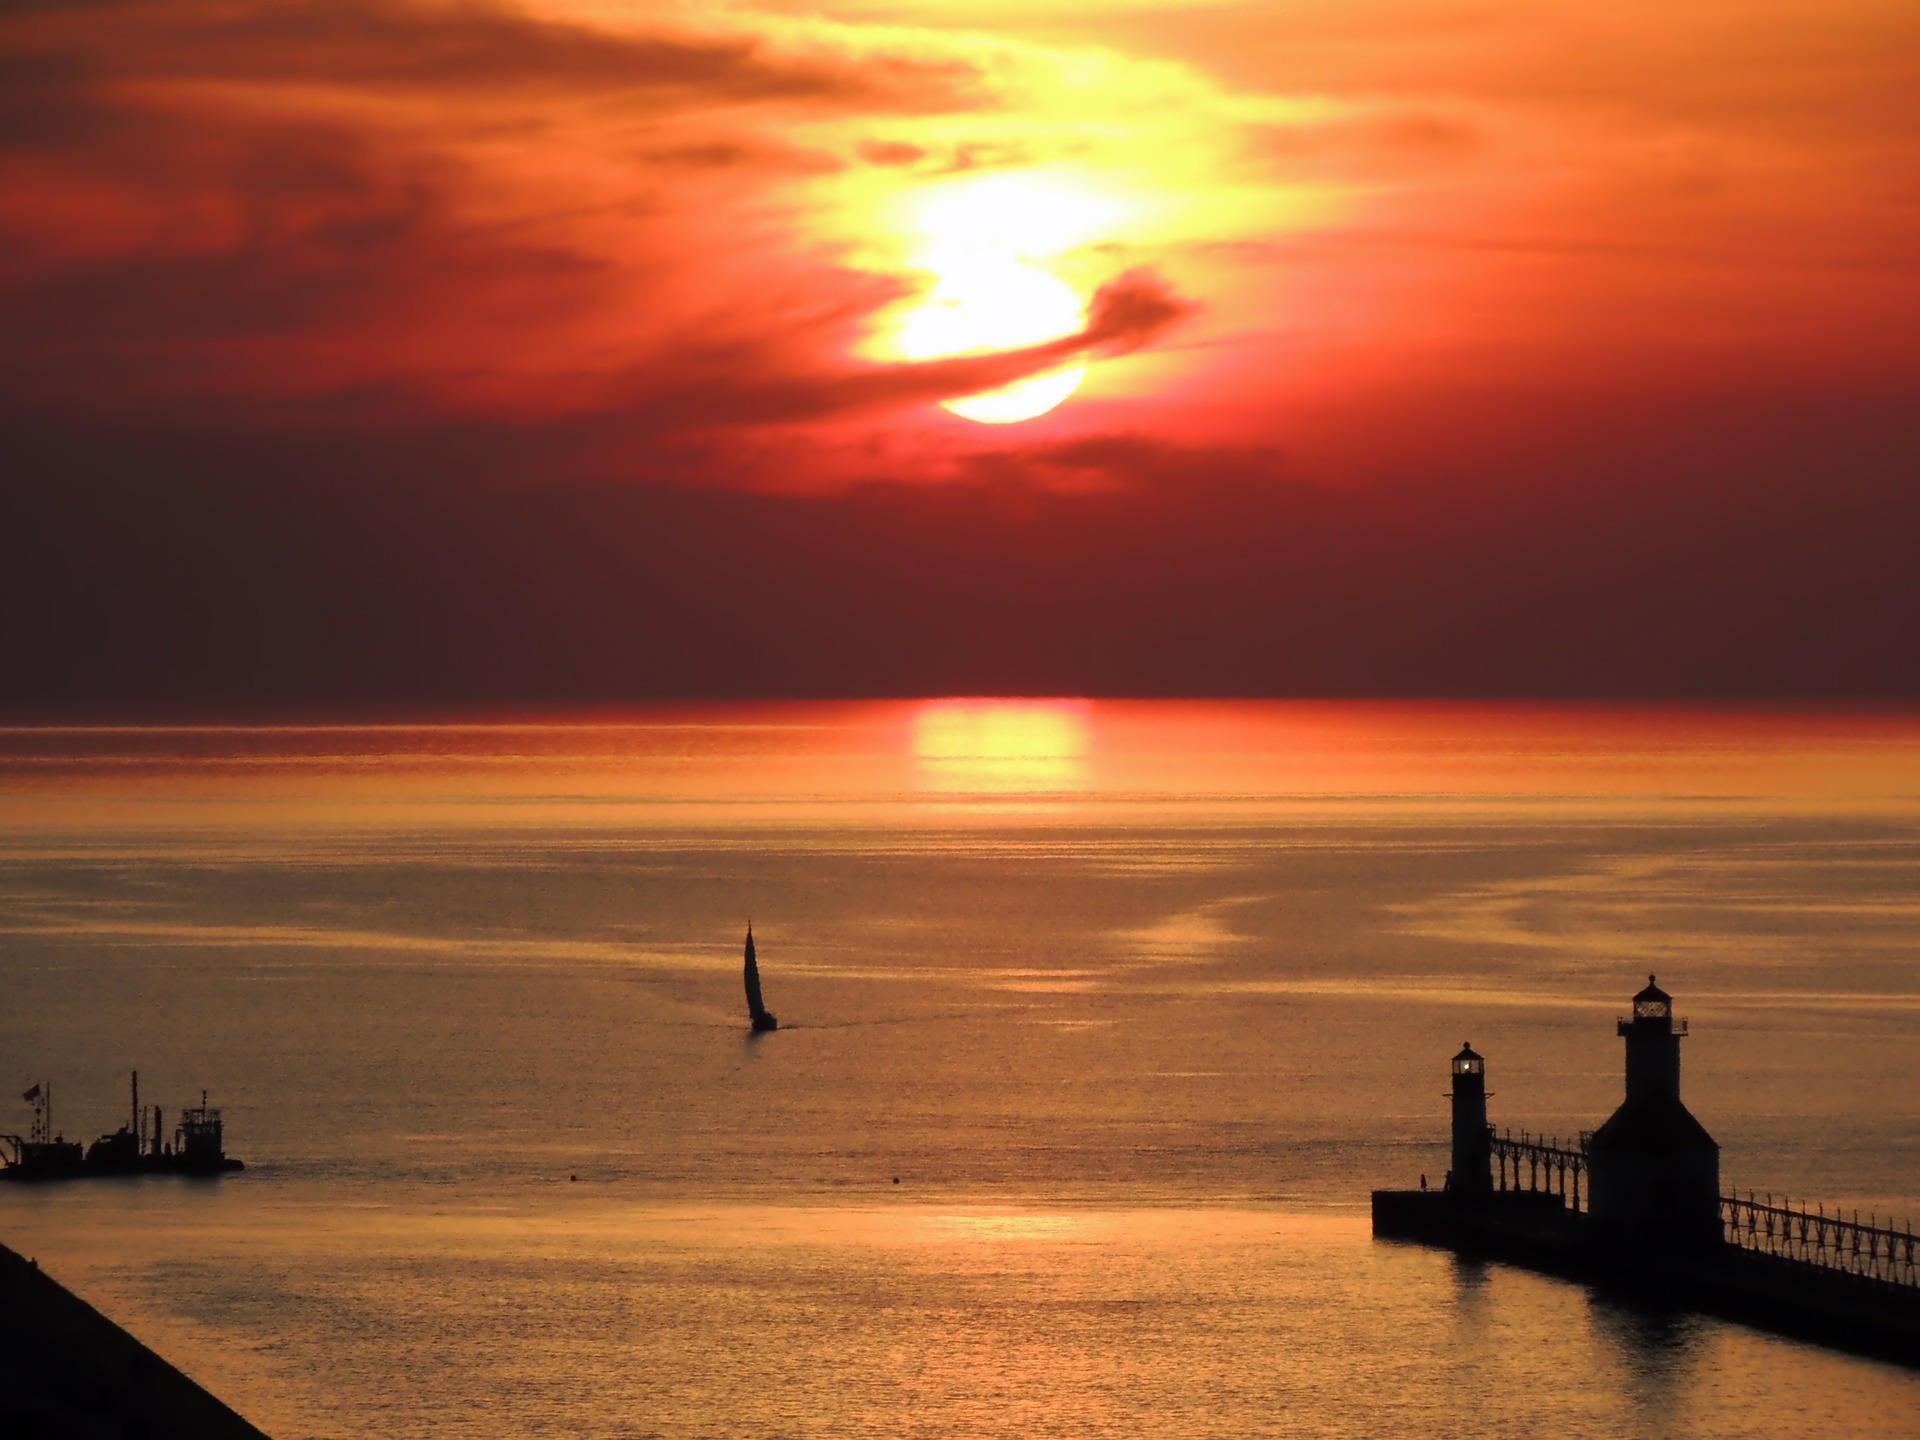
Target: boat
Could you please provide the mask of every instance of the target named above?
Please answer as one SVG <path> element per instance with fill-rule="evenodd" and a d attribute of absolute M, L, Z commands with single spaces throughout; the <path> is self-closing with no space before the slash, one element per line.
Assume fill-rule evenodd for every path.
<path fill-rule="evenodd" d="M 37 1083 L 22 1096 L 35 1110 L 28 1136 L 0 1135 L 0 1144 L 12 1153 L 0 1153 L 0 1180 L 23 1182 L 148 1174 L 217 1175 L 245 1169 L 244 1162 L 225 1154 L 223 1112 L 209 1105 L 205 1090 L 198 1106 L 184 1108 L 170 1140 L 165 1138 L 163 1111 L 158 1105 L 144 1110 L 139 1103 L 138 1072 L 132 1073 L 131 1122 L 83 1147 L 54 1132 L 51 1117 L 51 1082 Z"/>
<path fill-rule="evenodd" d="M 757 1034 L 778 1030 L 778 1019 L 764 1004 L 752 930 L 749 923 L 745 942 L 744 980 L 752 1033 Z"/>

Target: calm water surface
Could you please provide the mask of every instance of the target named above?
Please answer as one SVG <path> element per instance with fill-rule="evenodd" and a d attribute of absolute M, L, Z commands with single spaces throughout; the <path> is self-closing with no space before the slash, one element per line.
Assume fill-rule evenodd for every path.
<path fill-rule="evenodd" d="M 12 1095 L 51 1079 L 59 1128 L 86 1139 L 121 1122 L 129 1067 L 169 1111 L 210 1089 L 248 1172 L 213 1184 L 158 1179 L 0 1192 L 0 1233 L 278 1436 L 1920 1435 L 1920 1377 L 1690 1317 L 1649 1317 L 1533 1276 L 1370 1241 L 1365 1192 L 1444 1170 L 1446 1058 L 1467 1038 L 1488 1055 L 1496 1122 L 1568 1134 L 1603 1120 L 1621 1091 L 1614 1014 L 1653 970 L 1691 1020 L 1684 1091 L 1721 1146 L 1728 1184 L 1920 1219 L 1920 715 L 1440 707 L 936 702 L 649 712 L 562 724 L 0 732 L 1 1129 L 25 1128 Z M 778 1034 L 745 1035 L 738 943 L 752 917 Z"/>

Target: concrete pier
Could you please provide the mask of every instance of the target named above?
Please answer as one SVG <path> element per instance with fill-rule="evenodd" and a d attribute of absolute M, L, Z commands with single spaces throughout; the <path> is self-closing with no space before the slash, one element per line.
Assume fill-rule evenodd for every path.
<path fill-rule="evenodd" d="M 1625 1235 L 1543 1192 L 1519 1191 L 1461 1202 L 1444 1191 L 1374 1191 L 1372 1201 L 1374 1236 L 1442 1247 L 1466 1257 L 1496 1261 L 1581 1283 L 1602 1294 L 1658 1308 L 1690 1310 L 1791 1337 L 1920 1369 L 1920 1291 L 1864 1276 L 1775 1257 L 1724 1243 L 1650 1246 L 1643 1236 Z"/>
<path fill-rule="evenodd" d="M 266 1440 L 263 1432 L 14 1251 L 0 1245 L 0 1435 L 55 1440 Z"/>
<path fill-rule="evenodd" d="M 1413 1241 L 1556 1275 L 1654 1306 L 1695 1310 L 1803 1339 L 1920 1368 L 1920 1244 L 1913 1230 L 1799 1205 L 1720 1193 L 1720 1147 L 1680 1101 L 1680 1047 L 1689 1027 L 1673 1015 L 1671 997 L 1651 977 L 1616 1030 L 1626 1042 L 1626 1099 L 1606 1123 L 1571 1142 L 1497 1134 L 1487 1121 L 1485 1059 L 1468 1045 L 1452 1060 L 1452 1163 L 1441 1190 L 1383 1190 L 1372 1193 L 1373 1232 L 1381 1239 Z"/>

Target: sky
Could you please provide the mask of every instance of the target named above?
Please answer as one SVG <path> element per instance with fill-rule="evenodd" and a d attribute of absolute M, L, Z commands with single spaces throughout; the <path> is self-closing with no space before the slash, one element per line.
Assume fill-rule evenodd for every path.
<path fill-rule="evenodd" d="M 998 694 L 1912 698 L 1920 692 L 1920 13 L 1900 0 L 1626 3 L 1412 0 L 1245 4 L 1059 0 L 760 4 L 338 0 L 17 0 L 0 10 L 0 704 L 8 715 L 827 695 Z"/>

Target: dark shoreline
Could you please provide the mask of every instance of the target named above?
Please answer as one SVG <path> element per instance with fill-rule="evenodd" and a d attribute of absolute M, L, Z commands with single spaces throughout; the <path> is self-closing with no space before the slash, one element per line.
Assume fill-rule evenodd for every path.
<path fill-rule="evenodd" d="M 64 1440 L 266 1440 L 264 1433 L 124 1330 L 12 1250 L 0 1244 L 0 1433 Z"/>

